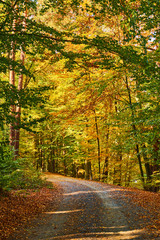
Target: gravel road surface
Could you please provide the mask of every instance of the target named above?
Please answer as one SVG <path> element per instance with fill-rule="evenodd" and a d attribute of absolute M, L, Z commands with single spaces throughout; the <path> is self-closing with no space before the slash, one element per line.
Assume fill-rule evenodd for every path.
<path fill-rule="evenodd" d="M 33 221 L 31 226 L 28 227 L 19 234 L 9 239 L 12 240 L 19 239 L 40 240 L 76 240 L 74 239 L 83 240 L 94 240 L 98 239 L 118 240 L 123 239 L 142 240 L 140 239 L 155 240 L 160 238 L 155 238 L 148 234 L 144 231 L 142 222 L 135 221 L 134 211 L 133 214 L 130 209 L 123 205 L 120 201 L 113 199 L 112 195 L 115 190 L 114 187 L 101 183 L 70 178 L 57 175 L 48 175 L 47 177 L 49 181 L 57 183 L 63 190 L 62 198 L 56 211 L 51 209 L 43 214 L 43 216 L 38 218 Z M 137 212 L 142 209 L 137 208 Z M 128 218 L 128 210 L 130 214 Z"/>

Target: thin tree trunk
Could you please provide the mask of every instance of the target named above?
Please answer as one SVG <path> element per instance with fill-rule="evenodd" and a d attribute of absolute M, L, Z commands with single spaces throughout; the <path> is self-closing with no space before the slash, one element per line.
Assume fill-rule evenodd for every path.
<path fill-rule="evenodd" d="M 126 188 L 128 185 L 127 181 L 128 169 L 128 161 L 127 159 L 125 172 L 124 178 L 124 182 Z"/>
<path fill-rule="evenodd" d="M 49 149 L 48 150 L 49 152 L 47 160 L 47 171 L 54 173 L 54 149 L 52 145 L 51 145 Z M 50 142 L 52 142 L 52 139 L 50 139 Z"/>
<path fill-rule="evenodd" d="M 91 162 L 89 158 L 90 154 L 90 148 L 88 147 L 88 159 L 85 159 L 85 179 L 87 180 L 92 179 L 92 173 L 91 166 Z M 86 126 L 87 130 L 89 128 L 88 121 L 87 117 L 86 119 L 87 123 Z M 88 145 L 89 147 L 90 142 L 88 139 Z"/>
<path fill-rule="evenodd" d="M 36 133 L 34 136 L 34 141 L 35 155 L 35 165 L 37 171 L 39 167 L 39 137 Z"/>
<path fill-rule="evenodd" d="M 19 101 L 16 107 L 16 123 L 15 140 L 15 157 L 16 159 L 19 155 L 19 149 L 20 133 L 20 126 L 21 110 L 21 104 Z M 20 92 L 22 90 L 23 86 L 23 75 L 22 71 L 23 71 L 21 68 L 20 72 L 18 84 L 18 91 Z M 24 43 L 22 43 L 21 48 L 20 61 L 21 59 L 21 65 L 24 66 L 25 56 L 24 51 L 23 47 L 24 49 Z M 22 22 L 23 28 L 22 26 L 22 31 L 25 31 L 26 27 L 27 10 L 27 8 L 24 14 L 25 18 L 25 19 L 23 23 Z"/>
<path fill-rule="evenodd" d="M 109 168 L 108 170 L 109 162 L 109 145 L 108 147 L 109 143 L 109 127 L 107 124 L 107 128 L 106 141 L 106 154 L 103 170 L 103 179 L 108 178 Z"/>
<path fill-rule="evenodd" d="M 15 158 L 17 158 L 19 154 L 19 148 L 20 132 L 20 126 L 21 110 L 21 105 L 19 102 L 16 107 L 16 123 L 15 138 Z M 23 82 L 23 74 L 21 73 L 19 77 L 18 87 L 18 91 L 21 91 L 22 90 Z M 24 65 L 25 56 L 22 48 L 21 50 L 21 64 Z"/>
<path fill-rule="evenodd" d="M 143 151 L 142 154 L 145 162 L 145 166 L 147 177 L 147 181 L 150 182 L 151 180 L 151 175 L 152 175 L 150 167 L 149 160 L 146 153 L 146 147 L 144 143 L 142 146 Z"/>
<path fill-rule="evenodd" d="M 62 146 L 63 146 L 62 154 L 63 158 L 64 170 L 64 174 L 66 177 L 68 172 L 67 169 L 66 158 L 65 154 L 66 155 L 65 149 L 63 148 L 65 148 L 64 137 L 63 138 L 63 142 Z"/>
<path fill-rule="evenodd" d="M 59 173 L 59 155 L 60 157 L 59 150 L 59 142 L 57 137 L 56 144 L 56 154 L 57 152 L 56 157 L 56 161 L 55 165 L 56 173 Z"/>
<path fill-rule="evenodd" d="M 92 175 L 91 166 L 91 162 L 89 160 L 85 160 L 85 179 L 87 180 L 92 179 Z"/>
<path fill-rule="evenodd" d="M 55 173 L 55 156 L 54 147 L 52 145 L 51 154 L 51 160 L 52 168 L 52 172 Z"/>
<path fill-rule="evenodd" d="M 40 143 L 39 141 L 40 145 L 40 150 L 39 155 L 40 153 L 39 157 L 40 161 L 40 167 L 42 172 L 43 166 L 43 152 L 42 147 L 43 143 L 42 140 L 42 136 L 40 136 L 40 141 L 39 139 Z"/>
<path fill-rule="evenodd" d="M 160 152 L 159 154 L 160 146 L 160 138 L 155 138 L 153 146 L 154 158 L 153 165 L 152 163 L 151 170 L 154 175 L 154 172 L 159 175 L 160 171 Z M 151 188 L 153 188 L 152 191 L 157 192 L 159 191 L 160 187 L 158 184 L 156 187 L 156 185 Z"/>
<path fill-rule="evenodd" d="M 115 184 L 120 186 L 121 185 L 122 169 L 122 158 L 123 160 L 122 151 L 122 145 L 121 140 L 118 140 L 119 149 L 117 153 L 116 160 L 116 164 L 117 162 L 115 169 L 116 178 L 115 180 Z M 118 107 L 118 103 L 119 102 L 115 101 L 115 111 L 117 115 L 118 113 L 119 108 L 118 110 L 119 105 Z M 122 133 L 118 132 L 117 135 L 119 135 Z"/>
<path fill-rule="evenodd" d="M 15 41 L 12 41 L 11 44 L 10 59 L 12 62 L 11 66 L 10 64 L 9 80 L 10 83 L 13 88 L 15 87 L 15 72 L 14 68 L 15 56 Z M 14 124 L 15 120 L 14 122 L 15 112 L 15 105 L 13 105 L 15 104 L 11 105 L 10 110 L 12 118 L 13 116 L 12 123 L 10 125 L 10 134 L 9 138 L 10 146 L 12 146 L 14 151 L 15 149 L 15 145 L 14 147 L 15 142 L 15 133 Z M 13 34 L 15 34 L 16 25 L 15 12 L 16 6 L 14 6 L 14 11 L 13 9 L 14 13 L 12 14 L 14 14 L 13 25 L 12 23 Z"/>
<path fill-rule="evenodd" d="M 126 82 L 126 87 L 128 92 L 129 102 L 130 107 L 132 116 L 132 127 L 134 132 L 135 140 L 137 142 L 137 132 L 136 126 L 134 122 L 135 122 L 135 116 L 134 114 L 132 102 L 130 90 L 128 82 L 128 80 L 127 75 L 125 80 Z M 141 179 L 143 183 L 144 186 L 144 175 L 142 165 L 141 157 L 138 143 L 137 143 L 136 144 L 136 151 L 137 155 L 140 171 L 141 175 Z"/>
<path fill-rule="evenodd" d="M 98 160 L 99 174 L 99 181 L 101 178 L 101 168 L 100 164 L 101 162 L 100 147 L 100 139 L 99 134 L 98 123 L 95 109 L 94 111 L 95 115 L 95 125 L 96 129 L 97 141 L 97 146 Z"/>

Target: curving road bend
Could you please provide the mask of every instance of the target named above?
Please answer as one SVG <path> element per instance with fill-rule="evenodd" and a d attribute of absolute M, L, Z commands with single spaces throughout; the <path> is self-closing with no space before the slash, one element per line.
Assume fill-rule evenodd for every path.
<path fill-rule="evenodd" d="M 55 211 L 50 210 L 43 214 L 43 218 L 34 220 L 31 226 L 24 231 L 18 239 L 41 240 L 76 240 L 74 239 L 83 240 L 92 240 L 101 239 L 114 240 L 133 239 L 137 240 L 146 239 L 152 239 L 147 237 L 142 227 L 135 224 L 134 227 L 127 219 L 121 205 L 116 203 L 112 198 L 112 192 L 115 188 L 106 184 L 102 184 L 97 182 L 75 179 L 58 175 L 48 175 L 47 179 L 52 182 L 58 183 L 63 188 L 63 194 L 58 209 Z M 18 238 L 12 238 L 13 240 Z"/>

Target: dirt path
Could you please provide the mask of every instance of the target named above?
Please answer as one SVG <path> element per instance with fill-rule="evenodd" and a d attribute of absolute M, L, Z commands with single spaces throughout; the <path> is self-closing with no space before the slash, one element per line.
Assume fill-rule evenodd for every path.
<path fill-rule="evenodd" d="M 59 205 L 56 211 L 50 210 L 42 215 L 42 217 L 34 220 L 31 225 L 24 231 L 19 233 L 10 239 L 11 240 L 19 239 L 40 240 L 40 239 L 47 240 L 59 240 L 64 239 L 68 240 L 77 239 L 81 240 L 106 239 L 111 240 L 128 239 L 126 240 L 133 239 L 137 240 L 146 239 L 150 240 L 153 239 L 158 239 L 144 231 L 142 222 L 135 221 L 134 211 L 132 215 L 131 209 L 126 208 L 123 208 L 121 202 L 115 200 L 112 196 L 115 190 L 115 188 L 108 185 L 89 181 L 81 180 L 55 175 L 48 175 L 47 177 L 49 181 L 58 183 L 63 189 L 63 194 Z M 138 206 L 137 211 L 141 210 Z"/>

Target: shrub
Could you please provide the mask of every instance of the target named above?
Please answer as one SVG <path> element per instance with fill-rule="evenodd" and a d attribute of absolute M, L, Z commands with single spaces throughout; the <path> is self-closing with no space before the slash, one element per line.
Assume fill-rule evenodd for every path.
<path fill-rule="evenodd" d="M 3 189 L 8 190 L 8 184 L 10 180 L 10 177 L 13 171 L 14 171 L 19 168 L 19 164 L 18 160 L 13 160 L 13 155 L 12 151 L 11 151 L 9 146 L 0 146 L 0 189 Z"/>
<path fill-rule="evenodd" d="M 41 177 L 41 173 L 38 172 L 33 169 L 28 168 L 28 169 L 23 168 L 23 166 L 20 166 L 22 167 L 18 169 L 13 172 L 10 176 L 10 181 L 8 183 L 8 187 L 12 189 L 33 189 L 43 187 L 45 184 L 45 179 L 44 181 Z"/>
<path fill-rule="evenodd" d="M 25 159 L 20 159 L 14 160 L 12 151 L 11 151 L 9 146 L 1 146 L 0 149 L 0 190 L 22 189 L 30 189 L 39 188 L 47 185 L 45 179 L 44 181 L 41 177 L 41 173 L 36 171 L 30 163 Z"/>

